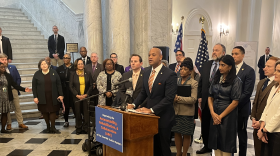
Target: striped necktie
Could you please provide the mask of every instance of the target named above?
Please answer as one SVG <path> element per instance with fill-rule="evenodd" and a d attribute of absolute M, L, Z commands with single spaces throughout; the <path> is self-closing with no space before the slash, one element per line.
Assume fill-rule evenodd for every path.
<path fill-rule="evenodd" d="M 153 70 L 151 76 L 150 75 L 148 83 L 149 84 L 149 88 L 150 94 L 152 89 L 153 83 L 154 78 L 155 76 L 155 72 L 157 71 Z"/>
<path fill-rule="evenodd" d="M 217 63 L 214 63 L 214 67 L 212 71 L 211 76 L 209 80 L 210 83 L 212 83 L 212 81 L 214 78 L 215 74 L 217 70 Z"/>
<path fill-rule="evenodd" d="M 180 64 L 178 63 L 176 67 L 175 72 L 176 74 L 179 70 Z"/>

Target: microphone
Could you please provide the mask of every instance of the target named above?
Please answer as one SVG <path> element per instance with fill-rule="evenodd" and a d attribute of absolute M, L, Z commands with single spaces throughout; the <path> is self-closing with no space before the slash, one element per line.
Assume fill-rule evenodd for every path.
<path fill-rule="evenodd" d="M 128 82 L 132 82 L 132 78 L 130 78 L 119 82 L 113 85 L 116 86 L 117 86 L 124 83 Z"/>
<path fill-rule="evenodd" d="M 121 104 L 120 108 L 123 112 L 124 111 L 126 110 L 127 100 L 129 97 L 132 97 L 133 93 L 132 87 L 129 87 L 129 89 L 127 89 L 125 95 L 126 93 L 126 97 L 122 104 Z"/>

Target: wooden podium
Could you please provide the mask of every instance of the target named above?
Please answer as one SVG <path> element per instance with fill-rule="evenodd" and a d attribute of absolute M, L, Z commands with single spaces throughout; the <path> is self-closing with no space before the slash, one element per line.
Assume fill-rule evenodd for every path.
<path fill-rule="evenodd" d="M 153 139 L 154 135 L 158 133 L 158 121 L 159 117 L 154 115 L 146 115 L 135 113 L 127 112 L 115 109 L 108 106 L 99 106 L 102 108 L 117 112 L 123 114 L 123 153 L 120 152 L 110 147 L 103 144 L 103 156 L 153 156 Z"/>

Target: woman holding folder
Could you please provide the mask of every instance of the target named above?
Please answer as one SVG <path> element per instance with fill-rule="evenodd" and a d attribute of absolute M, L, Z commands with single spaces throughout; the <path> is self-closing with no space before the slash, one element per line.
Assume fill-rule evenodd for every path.
<path fill-rule="evenodd" d="M 185 61 L 181 63 L 180 70 L 180 76 L 178 79 L 178 85 L 190 85 L 191 87 L 191 95 L 187 97 L 181 96 L 176 95 L 173 105 L 174 105 L 176 123 L 172 129 L 172 132 L 176 133 L 175 134 L 175 143 L 177 151 L 177 156 L 179 156 L 186 155 L 189 147 L 190 146 L 191 136 L 193 133 L 194 123 L 195 105 L 197 98 L 197 92 L 198 82 L 192 78 L 191 74 L 193 70 L 193 64 L 189 61 Z M 183 146 L 183 154 L 182 151 L 182 144 Z M 183 135 L 183 140 L 182 138 Z"/>

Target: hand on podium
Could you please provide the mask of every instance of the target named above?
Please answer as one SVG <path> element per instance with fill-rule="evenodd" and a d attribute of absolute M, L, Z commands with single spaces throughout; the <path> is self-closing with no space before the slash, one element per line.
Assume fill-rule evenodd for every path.
<path fill-rule="evenodd" d="M 148 113 L 148 114 L 152 114 L 152 113 L 151 109 L 150 109 L 143 107 L 141 108 L 136 109 L 137 112 Z"/>
<path fill-rule="evenodd" d="M 127 104 L 127 109 L 133 109 L 134 107 L 134 105 L 132 104 Z"/>

